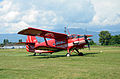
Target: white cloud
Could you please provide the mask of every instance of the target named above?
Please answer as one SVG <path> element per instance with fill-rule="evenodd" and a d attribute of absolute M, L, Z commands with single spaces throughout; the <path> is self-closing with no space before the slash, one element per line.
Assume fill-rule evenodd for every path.
<path fill-rule="evenodd" d="M 4 16 L 0 16 L 1 20 L 0 18 L 0 22 L 10 22 L 14 21 L 19 14 L 19 12 L 15 11 L 10 11 L 12 12 L 7 12 L 9 13 L 2 15 Z"/>
<path fill-rule="evenodd" d="M 0 6 L 3 8 L 0 8 L 0 12 L 2 12 L 0 13 L 8 11 L 11 7 L 11 4 L 13 4 L 9 1 L 5 1 L 7 0 L 0 2 Z"/>
<path fill-rule="evenodd" d="M 120 24 L 120 15 L 119 17 L 120 13 L 120 5 L 119 7 L 120 3 L 120 0 L 91 0 L 91 1 L 94 6 L 96 13 L 96 15 L 94 16 L 92 24 L 101 25 L 111 25 Z"/>
<path fill-rule="evenodd" d="M 52 25 L 51 27 L 45 26 L 41 26 L 41 29 L 53 29 Z"/>
<path fill-rule="evenodd" d="M 120 9 L 119 4 L 120 6 L 120 1 L 118 0 L 68 0 L 70 1 L 66 0 L 4 0 L 0 2 L 0 33 L 9 33 L 18 32 L 19 29 L 24 29 L 25 27 L 32 26 L 38 28 L 42 28 L 48 30 L 54 29 L 58 29 L 62 28 L 66 25 L 70 25 L 70 27 L 78 27 L 89 26 L 102 25 L 102 26 L 109 25 L 113 25 L 120 24 Z"/>
<path fill-rule="evenodd" d="M 0 31 L 1 29 L 0 33 L 15 33 L 30 26 L 30 25 L 27 24 L 23 21 L 21 21 L 17 23 L 3 23 L 1 24 L 0 22 L 0 26 L 4 26 L 5 27 L 0 27 Z M 6 30 L 6 28 L 7 28 L 7 29 Z"/>
<path fill-rule="evenodd" d="M 90 0 L 68 0 L 56 0 L 58 1 L 50 0 L 31 0 L 2 0 L 4 1 L 0 2 L 0 28 L 3 29 L 3 28 L 6 29 L 2 32 L 0 33 L 5 33 L 6 30 L 6 33 L 16 32 L 18 31 L 17 29 L 19 28 L 24 29 L 24 27 L 28 27 L 28 25 L 31 26 L 39 28 L 45 28 L 46 30 L 61 28 L 65 27 L 63 26 L 60 27 L 59 24 L 60 25 L 64 25 L 70 23 L 68 24 L 77 23 L 86 23 L 91 21 L 93 16 L 94 16 L 94 10 L 91 3 L 90 4 Z M 55 26 L 59 26 L 59 27 L 55 28 L 57 27 Z M 89 15 L 90 14 L 92 15 Z"/>
<path fill-rule="evenodd" d="M 40 13 L 36 10 L 32 9 L 27 11 L 23 14 L 24 16 L 20 19 L 22 20 L 28 23 L 34 22 L 32 23 L 36 22 L 37 15 Z"/>
<path fill-rule="evenodd" d="M 24 27 L 24 29 L 30 26 L 23 21 L 16 23 L 9 23 L 9 26 L 12 26 L 7 28 L 9 29 L 6 30 L 8 34 L 9 33 L 16 33 L 14 32 L 19 31 L 23 29 Z"/>

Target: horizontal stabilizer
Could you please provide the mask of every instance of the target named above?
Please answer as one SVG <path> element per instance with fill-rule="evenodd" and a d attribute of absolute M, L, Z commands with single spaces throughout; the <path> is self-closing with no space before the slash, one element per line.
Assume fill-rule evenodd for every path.
<path fill-rule="evenodd" d="M 18 42 L 20 43 L 16 43 L 16 45 L 25 45 L 30 44 L 34 44 L 36 43 L 28 42 Z"/>

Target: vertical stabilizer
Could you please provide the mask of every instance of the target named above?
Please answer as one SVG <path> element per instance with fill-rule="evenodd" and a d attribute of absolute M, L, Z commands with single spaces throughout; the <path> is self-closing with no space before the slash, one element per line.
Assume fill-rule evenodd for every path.
<path fill-rule="evenodd" d="M 34 52 L 36 50 L 34 50 L 36 42 L 37 44 L 38 42 L 35 36 L 27 36 L 27 40 L 26 41 L 27 45 L 26 46 L 26 50 L 29 52 Z"/>

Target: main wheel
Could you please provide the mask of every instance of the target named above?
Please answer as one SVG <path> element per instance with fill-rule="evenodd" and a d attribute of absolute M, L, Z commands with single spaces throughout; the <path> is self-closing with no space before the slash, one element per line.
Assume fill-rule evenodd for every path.
<path fill-rule="evenodd" d="M 71 55 L 68 53 L 65 55 L 68 57 Z"/>
<path fill-rule="evenodd" d="M 79 56 L 83 56 L 83 53 L 81 52 L 78 53 Z"/>

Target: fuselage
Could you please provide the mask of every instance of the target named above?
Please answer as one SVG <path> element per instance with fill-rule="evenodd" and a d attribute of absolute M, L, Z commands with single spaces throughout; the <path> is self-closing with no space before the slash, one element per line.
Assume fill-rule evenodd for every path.
<path fill-rule="evenodd" d="M 83 48 L 85 46 L 83 45 L 87 45 L 86 44 L 85 40 L 83 36 L 73 35 L 69 36 L 66 40 L 59 40 L 59 41 L 54 39 L 48 40 L 46 45 L 46 42 L 37 43 L 35 44 L 35 48 L 41 46 L 45 46 L 54 47 L 62 49 L 70 49 L 75 47 L 79 48 Z"/>

